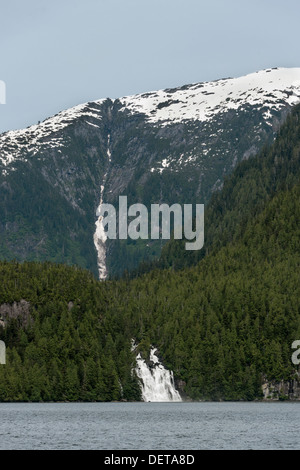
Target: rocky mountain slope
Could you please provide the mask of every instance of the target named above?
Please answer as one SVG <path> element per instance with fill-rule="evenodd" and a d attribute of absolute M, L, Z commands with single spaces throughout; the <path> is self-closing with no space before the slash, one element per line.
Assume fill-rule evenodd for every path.
<path fill-rule="evenodd" d="M 106 99 L 83 104 L 62 112 L 38 124 L 22 130 L 7 132 L 0 136 L 0 259 L 48 260 L 79 265 L 89 269 L 102 279 L 120 274 L 126 269 L 131 270 L 141 261 L 155 256 L 160 253 L 162 243 L 158 241 L 106 240 L 96 210 L 102 202 L 117 204 L 119 195 L 127 195 L 129 204 L 140 202 L 148 206 L 152 203 L 207 203 L 212 193 L 222 186 L 225 177 L 230 174 L 238 162 L 256 153 L 264 144 L 272 141 L 291 108 L 300 101 L 300 68 L 287 69 L 276 68 L 262 71 L 238 78 L 217 80 L 209 83 L 199 83 L 112 100 Z"/>
<path fill-rule="evenodd" d="M 152 368 L 157 360 L 171 371 L 182 399 L 195 400 L 300 400 L 299 340 L 300 336 L 300 296 L 299 279 L 300 257 L 300 104 L 293 108 L 272 145 L 264 147 L 257 155 L 239 163 L 220 191 L 213 195 L 206 209 L 207 237 L 211 240 L 210 231 L 215 233 L 205 257 L 198 262 L 179 266 L 182 254 L 175 243 L 169 242 L 168 263 L 134 279 L 123 278 L 117 281 L 98 282 L 87 270 L 49 263 L 34 263 L 0 262 L 0 340 L 6 344 L 6 365 L 0 368 L 0 401 L 95 401 L 138 400 L 146 395 L 139 388 L 138 377 L 149 378 L 145 370 L 146 364 Z M 170 375 L 162 372 L 155 397 L 161 393 L 161 384 L 166 390 Z M 156 390 L 152 381 L 149 390 Z"/>

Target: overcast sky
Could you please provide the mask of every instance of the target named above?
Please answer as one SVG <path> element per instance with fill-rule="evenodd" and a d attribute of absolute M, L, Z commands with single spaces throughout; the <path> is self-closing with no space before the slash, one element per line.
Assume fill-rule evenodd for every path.
<path fill-rule="evenodd" d="M 69 107 L 88 101 L 108 97 L 115 98 L 142 92 L 228 77 L 235 77 L 270 67 L 300 67 L 299 35 L 300 0 L 48 0 L 0 0 L 0 45 L 1 49 L 0 78 L 6 85 L 6 104 L 0 104 L 0 132 L 26 127 Z"/>

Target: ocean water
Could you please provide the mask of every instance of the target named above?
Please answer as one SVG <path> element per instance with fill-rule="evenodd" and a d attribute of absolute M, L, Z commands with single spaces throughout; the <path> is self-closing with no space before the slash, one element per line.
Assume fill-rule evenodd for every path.
<path fill-rule="evenodd" d="M 259 403 L 255 402 L 243 403 L 182 403 L 28 403 L 0 403 L 0 450 L 75 450 L 201 450 L 210 449 L 214 450 L 281 449 L 300 449 L 300 403 L 288 402 Z"/>

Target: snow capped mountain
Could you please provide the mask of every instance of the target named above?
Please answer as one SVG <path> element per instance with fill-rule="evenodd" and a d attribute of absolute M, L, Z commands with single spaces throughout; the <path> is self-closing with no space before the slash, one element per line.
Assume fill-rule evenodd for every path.
<path fill-rule="evenodd" d="M 261 71 L 237 78 L 222 79 L 211 82 L 198 83 L 184 86 L 179 88 L 162 90 L 123 97 L 118 100 L 110 100 L 121 103 L 120 111 L 144 115 L 148 122 L 162 126 L 187 121 L 197 121 L 201 122 L 211 120 L 216 116 L 229 110 L 241 110 L 246 106 L 254 106 L 258 109 L 264 109 L 263 117 L 267 124 L 271 126 L 272 116 L 272 111 L 278 111 L 287 106 L 292 106 L 300 102 L 300 68 L 274 68 Z M 44 147 L 59 149 L 64 145 L 63 139 L 55 134 L 81 118 L 92 127 L 99 128 L 99 120 L 101 120 L 101 105 L 105 102 L 105 98 L 94 102 L 85 103 L 63 111 L 51 117 L 40 123 L 21 130 L 6 132 L 0 136 L 0 161 L 5 167 L 21 156 L 25 151 L 34 156 Z M 6 174 L 7 170 L 1 170 Z"/>
<path fill-rule="evenodd" d="M 93 103 L 85 103 L 63 111 L 54 116 L 47 119 L 40 123 L 21 130 L 11 131 L 4 133 L 0 136 L 0 159 L 4 167 L 23 155 L 24 151 L 29 153 L 33 156 L 45 147 L 58 149 L 63 146 L 63 139 L 55 134 L 62 130 L 74 122 L 78 118 L 86 118 L 86 122 L 92 126 L 98 127 L 96 122 L 102 119 L 99 113 L 99 105 L 105 100 L 100 100 Z"/>
<path fill-rule="evenodd" d="M 257 153 L 262 146 L 273 141 L 278 130 L 293 106 L 300 102 L 300 68 L 273 68 L 237 78 L 224 79 L 135 95 L 113 100 L 108 98 L 75 106 L 26 129 L 7 132 L 0 135 L 0 256 L 19 259 L 50 259 L 60 262 L 76 263 L 91 270 L 102 278 L 135 268 L 140 261 L 160 253 L 161 241 L 134 244 L 123 240 L 108 241 L 96 211 L 102 203 L 117 204 L 119 195 L 127 195 L 129 204 L 140 202 L 149 207 L 151 203 L 184 204 L 207 203 L 212 193 L 222 187 L 225 176 L 231 173 L 237 163 Z"/>
<path fill-rule="evenodd" d="M 253 73 L 239 78 L 224 79 L 203 83 L 199 83 L 179 88 L 163 90 L 126 97 L 120 99 L 123 106 L 122 110 L 128 109 L 133 113 L 140 113 L 145 114 L 150 122 L 165 125 L 186 120 L 194 120 L 205 121 L 211 119 L 217 114 L 233 109 L 241 108 L 246 105 L 253 105 L 267 108 L 265 115 L 266 122 L 271 118 L 269 110 L 275 109 L 279 110 L 287 104 L 292 106 L 300 101 L 300 68 L 274 68 Z"/>

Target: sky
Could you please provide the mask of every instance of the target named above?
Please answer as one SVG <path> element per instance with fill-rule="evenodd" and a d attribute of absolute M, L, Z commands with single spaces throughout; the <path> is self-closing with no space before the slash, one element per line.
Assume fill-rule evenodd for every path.
<path fill-rule="evenodd" d="M 180 86 L 192 83 L 240 76 L 271 67 L 300 67 L 299 34 L 300 0 L 50 0 L 0 0 L 0 132 L 27 127 L 72 106 L 90 101 L 108 97 L 115 98 L 150 91 Z"/>

